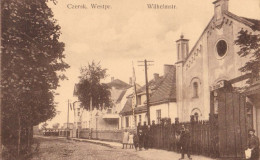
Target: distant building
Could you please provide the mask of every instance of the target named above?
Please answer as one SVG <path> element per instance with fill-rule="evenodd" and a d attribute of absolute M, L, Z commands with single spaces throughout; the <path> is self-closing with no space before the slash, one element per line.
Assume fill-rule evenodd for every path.
<path fill-rule="evenodd" d="M 62 130 L 67 129 L 73 129 L 73 123 L 64 123 L 62 127 L 61 125 L 61 129 L 64 129 Z"/>
<path fill-rule="evenodd" d="M 122 81 L 118 79 L 115 79 L 112 77 L 110 82 L 106 84 L 110 87 L 111 97 L 111 105 L 108 107 L 99 107 L 102 109 L 96 110 L 98 109 L 93 109 L 93 111 L 89 111 L 83 108 L 80 104 L 81 103 L 75 103 L 74 108 L 75 113 L 74 114 L 74 127 L 82 129 L 87 128 L 91 128 L 100 130 L 104 130 L 119 129 L 121 125 L 120 124 L 120 120 L 119 113 L 122 109 L 124 105 L 126 102 L 126 96 L 130 91 L 132 86 L 129 84 Z M 75 85 L 76 89 L 77 85 Z M 74 93 L 76 90 L 75 88 Z M 130 82 L 131 83 L 131 79 Z"/>

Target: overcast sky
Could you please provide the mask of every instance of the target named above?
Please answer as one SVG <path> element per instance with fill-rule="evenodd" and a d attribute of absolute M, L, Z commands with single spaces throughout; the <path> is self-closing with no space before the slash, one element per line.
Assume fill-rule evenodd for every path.
<path fill-rule="evenodd" d="M 143 67 L 139 67 L 137 61 L 141 61 L 145 59 L 154 61 L 153 66 L 149 67 L 149 79 L 153 79 L 153 73 L 163 74 L 163 64 L 174 64 L 176 61 L 176 46 L 175 42 L 183 33 L 185 38 L 190 39 L 190 49 L 194 44 L 212 17 L 214 11 L 213 0 L 59 0 L 57 5 L 49 4 L 52 9 L 55 17 L 61 27 L 62 36 L 60 40 L 65 43 L 66 62 L 71 66 L 66 73 L 69 80 L 61 82 L 57 91 L 60 95 L 55 98 L 58 103 L 57 111 L 62 111 L 48 124 L 52 124 L 57 122 L 62 124 L 66 122 L 67 108 L 67 103 L 68 99 L 74 102 L 73 93 L 74 84 L 78 82 L 79 70 L 81 66 L 85 66 L 93 60 L 100 63 L 102 67 L 107 68 L 110 76 L 104 81 L 109 82 L 112 76 L 128 83 L 129 79 L 132 75 L 132 60 L 134 64 L 137 82 L 143 86 L 145 80 Z M 229 0 L 229 11 L 237 15 L 251 18 L 260 19 L 260 0 Z M 106 4 L 111 5 L 112 9 L 108 10 L 78 9 L 68 9 L 67 4 L 85 4 L 88 6 L 91 4 Z M 158 10 L 148 9 L 146 5 L 151 3 L 164 4 L 171 4 L 176 5 L 176 9 Z M 72 113 L 70 117 L 70 122 L 74 122 Z"/>

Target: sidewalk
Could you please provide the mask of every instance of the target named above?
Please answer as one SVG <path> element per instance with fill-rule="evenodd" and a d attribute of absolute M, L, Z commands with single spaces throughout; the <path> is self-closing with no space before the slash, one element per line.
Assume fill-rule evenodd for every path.
<path fill-rule="evenodd" d="M 102 145 L 113 148 L 118 148 L 122 147 L 122 144 L 117 142 L 102 141 L 100 140 L 87 139 L 75 138 L 69 138 L 72 140 L 82 142 L 87 142 L 97 144 Z"/>
<path fill-rule="evenodd" d="M 123 149 L 127 152 L 132 152 L 135 154 L 136 154 L 146 160 L 178 160 L 181 156 L 180 154 L 172 151 L 161 150 L 157 149 L 153 149 L 138 151 L 133 150 L 135 149 Z M 74 138 L 70 138 L 75 141 L 86 142 L 102 145 L 117 149 L 119 149 L 123 151 L 122 146 L 122 144 L 117 142 L 111 142 L 98 140 L 86 139 Z M 192 155 L 192 160 L 214 160 L 214 159 L 202 156 L 194 155 Z M 185 157 L 187 158 L 186 154 Z"/>

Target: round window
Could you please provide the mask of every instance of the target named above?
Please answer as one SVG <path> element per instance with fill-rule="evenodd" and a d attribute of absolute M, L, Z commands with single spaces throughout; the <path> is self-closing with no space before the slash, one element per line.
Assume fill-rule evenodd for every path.
<path fill-rule="evenodd" d="M 218 41 L 218 42 L 216 46 L 216 48 L 218 55 L 218 56 L 222 57 L 226 54 L 227 50 L 227 45 L 226 41 L 222 40 Z"/>

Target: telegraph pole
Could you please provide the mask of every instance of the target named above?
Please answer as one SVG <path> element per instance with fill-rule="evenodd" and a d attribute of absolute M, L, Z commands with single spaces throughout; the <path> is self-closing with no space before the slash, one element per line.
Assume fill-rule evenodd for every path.
<path fill-rule="evenodd" d="M 2 90 L 1 88 L 3 87 L 0 87 L 0 159 L 2 159 Z M 1 85 L 2 77 L 2 62 L 1 64 L 2 60 L 2 27 L 1 29 L 2 23 L 2 12 L 0 12 L 0 83 Z M 2 8 L 1 4 L 2 4 L 0 1 L 0 8 Z"/>
<path fill-rule="evenodd" d="M 137 61 L 145 64 L 143 65 L 137 65 L 140 66 L 145 66 L 145 75 L 146 89 L 147 106 L 147 111 L 148 125 L 150 125 L 150 108 L 149 93 L 149 88 L 148 79 L 147 66 L 151 66 L 154 64 L 147 64 L 147 62 L 155 62 L 153 61 L 147 61 L 146 59 L 143 61 Z"/>
<path fill-rule="evenodd" d="M 68 100 L 68 105 L 67 118 L 67 131 L 66 134 L 68 140 L 69 138 L 68 134 L 69 130 L 69 98 Z"/>

